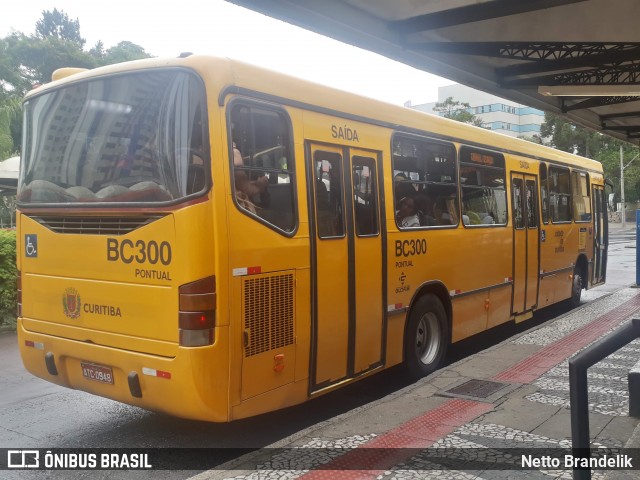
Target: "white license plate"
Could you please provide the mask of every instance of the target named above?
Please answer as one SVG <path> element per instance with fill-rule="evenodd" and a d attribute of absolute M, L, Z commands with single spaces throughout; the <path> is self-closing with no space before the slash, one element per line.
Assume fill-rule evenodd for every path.
<path fill-rule="evenodd" d="M 89 363 L 81 362 L 81 367 L 83 376 L 88 379 L 99 382 L 110 384 L 114 384 L 113 372 L 111 367 Z"/>

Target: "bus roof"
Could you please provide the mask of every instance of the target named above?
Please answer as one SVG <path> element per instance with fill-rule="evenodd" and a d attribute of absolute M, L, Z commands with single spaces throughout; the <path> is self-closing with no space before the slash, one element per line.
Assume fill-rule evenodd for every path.
<path fill-rule="evenodd" d="M 232 59 L 202 55 L 190 55 L 178 58 L 153 58 L 115 64 L 70 74 L 59 79 L 35 88 L 27 94 L 26 99 L 68 83 L 119 73 L 166 67 L 184 67 L 198 72 L 207 82 L 211 83 L 222 92 L 227 87 L 237 87 L 262 94 L 281 102 L 304 106 L 347 119 L 385 125 L 401 131 L 412 131 L 456 141 L 547 160 L 575 165 L 589 170 L 602 171 L 600 162 L 527 141 L 427 113 L 369 98 L 312 82 Z"/>

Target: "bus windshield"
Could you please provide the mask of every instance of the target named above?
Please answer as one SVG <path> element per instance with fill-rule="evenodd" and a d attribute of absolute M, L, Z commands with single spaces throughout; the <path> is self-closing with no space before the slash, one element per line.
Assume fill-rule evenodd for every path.
<path fill-rule="evenodd" d="M 24 140 L 18 200 L 21 204 L 43 204 L 173 202 L 204 190 L 207 185 L 205 173 L 208 140 L 205 125 L 206 108 L 204 86 L 196 76 L 183 70 L 151 70 L 139 73 L 115 75 L 95 80 L 74 83 L 29 99 L 24 104 Z"/>

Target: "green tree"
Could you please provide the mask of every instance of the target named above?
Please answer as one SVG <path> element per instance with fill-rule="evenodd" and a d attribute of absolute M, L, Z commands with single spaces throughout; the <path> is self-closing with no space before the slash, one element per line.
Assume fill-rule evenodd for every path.
<path fill-rule="evenodd" d="M 29 35 L 19 32 L 14 32 L 0 39 L 0 161 L 20 150 L 22 120 L 20 108 L 21 101 L 25 94 L 36 85 L 50 82 L 53 71 L 62 67 L 72 67 L 93 68 L 103 65 L 142 58 L 146 58 L 151 56 L 144 48 L 131 42 L 123 41 L 115 46 L 105 50 L 104 45 L 100 40 L 88 51 L 83 50 L 86 40 L 81 36 L 79 19 L 73 20 L 62 10 L 55 9 L 51 11 L 42 11 L 42 17 L 37 21 L 34 35 Z"/>
<path fill-rule="evenodd" d="M 468 123 L 482 128 L 483 124 L 480 119 L 470 112 L 470 104 L 454 100 L 453 97 L 448 97 L 444 102 L 437 102 L 433 108 L 433 111 L 438 113 L 447 118 L 464 123 Z"/>
<path fill-rule="evenodd" d="M 128 41 L 120 41 L 117 45 L 106 50 L 99 61 L 100 65 L 105 65 L 151 57 L 151 55 L 145 51 L 143 47 Z"/>
<path fill-rule="evenodd" d="M 86 41 L 80 36 L 80 26 L 78 18 L 72 21 L 64 11 L 54 8 L 53 11 L 43 11 L 41 19 L 36 22 L 36 37 L 42 39 L 54 38 L 67 41 L 75 44 L 78 48 L 82 49 Z"/>
<path fill-rule="evenodd" d="M 17 308 L 17 298 L 16 283 L 17 279 L 16 258 L 16 235 L 14 230 L 0 230 L 0 324 L 10 325 L 15 329 Z"/>
<path fill-rule="evenodd" d="M 21 105 L 19 99 L 14 97 L 9 97 L 0 103 L 0 161 L 1 161 L 15 154 L 19 151 L 21 139 Z"/>

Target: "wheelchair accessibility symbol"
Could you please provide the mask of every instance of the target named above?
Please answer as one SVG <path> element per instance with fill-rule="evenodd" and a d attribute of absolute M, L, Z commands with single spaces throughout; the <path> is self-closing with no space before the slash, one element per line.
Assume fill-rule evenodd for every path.
<path fill-rule="evenodd" d="M 27 258 L 37 258 L 38 254 L 37 253 L 37 235 L 33 234 L 25 234 L 25 253 Z"/>

